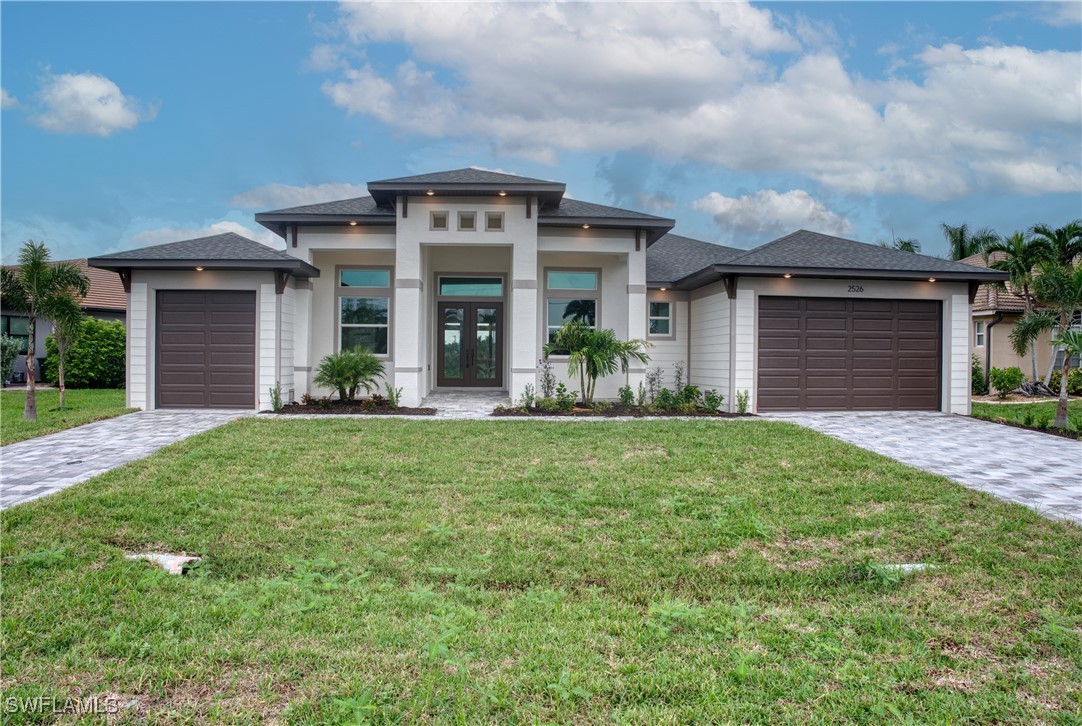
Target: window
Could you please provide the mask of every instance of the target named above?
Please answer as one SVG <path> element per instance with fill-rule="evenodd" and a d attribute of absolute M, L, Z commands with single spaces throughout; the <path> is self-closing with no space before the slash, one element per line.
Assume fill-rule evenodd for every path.
<path fill-rule="evenodd" d="M 358 347 L 365 347 L 376 355 L 385 356 L 389 354 L 389 335 L 391 270 L 387 268 L 348 268 L 338 270 L 339 285 L 337 291 L 338 306 L 339 350 L 346 350 Z"/>
<path fill-rule="evenodd" d="M 504 212 L 486 212 L 485 217 L 486 227 L 486 231 L 503 231 L 504 227 Z"/>
<path fill-rule="evenodd" d="M 475 212 L 458 212 L 458 231 L 476 231 L 476 216 Z"/>
<path fill-rule="evenodd" d="M 648 302 L 648 335 L 652 337 L 671 337 L 673 334 L 672 327 L 671 306 L 671 302 Z"/>
<path fill-rule="evenodd" d="M 24 355 L 28 352 L 29 330 L 29 317 L 21 316 L 3 315 L 0 327 L 0 332 L 10 336 L 21 340 L 21 346 L 19 350 L 19 355 Z"/>
<path fill-rule="evenodd" d="M 449 213 L 445 211 L 434 211 L 430 213 L 430 230 L 435 231 L 447 231 L 449 227 Z"/>
<path fill-rule="evenodd" d="M 975 347 L 983 347 L 985 344 L 985 337 L 986 325 L 985 321 L 975 321 L 974 326 L 974 343 Z"/>
<path fill-rule="evenodd" d="M 545 277 L 545 308 L 547 341 L 551 343 L 557 330 L 565 323 L 575 321 L 581 322 L 592 328 L 596 327 L 598 318 L 599 298 L 599 271 L 582 271 L 548 270 Z"/>
<path fill-rule="evenodd" d="M 503 280 L 499 277 L 465 277 L 439 276 L 439 296 L 481 297 L 503 297 Z"/>

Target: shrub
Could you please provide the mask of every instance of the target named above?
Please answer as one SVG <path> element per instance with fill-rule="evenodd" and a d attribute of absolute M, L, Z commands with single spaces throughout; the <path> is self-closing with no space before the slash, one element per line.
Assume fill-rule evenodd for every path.
<path fill-rule="evenodd" d="M 384 364 L 371 352 L 362 348 L 351 349 L 325 356 L 320 363 L 313 381 L 316 385 L 336 390 L 341 401 L 353 401 L 359 389 L 363 387 L 367 393 L 374 388 L 376 379 L 384 377 Z"/>
<path fill-rule="evenodd" d="M 639 382 L 638 389 L 636 399 L 636 405 L 640 407 L 645 407 L 647 400 L 647 392 L 646 387 L 643 382 Z"/>
<path fill-rule="evenodd" d="M 724 399 L 724 397 L 715 390 L 711 389 L 703 393 L 703 406 L 708 412 L 715 413 L 719 411 Z"/>
<path fill-rule="evenodd" d="M 654 403 L 659 409 L 668 410 L 675 409 L 680 405 L 681 401 L 679 397 L 674 392 L 667 388 L 661 388 L 656 397 Z"/>
<path fill-rule="evenodd" d="M 395 409 L 399 408 L 403 389 L 401 387 L 395 388 L 388 386 L 387 388 L 386 395 L 387 401 L 390 407 Z"/>
<path fill-rule="evenodd" d="M 272 410 L 276 412 L 281 411 L 283 407 L 281 382 L 277 382 L 269 391 Z"/>
<path fill-rule="evenodd" d="M 674 385 L 674 390 L 681 391 L 684 387 L 684 379 L 686 364 L 682 361 L 678 361 L 673 365 L 674 371 L 673 379 Z"/>
<path fill-rule="evenodd" d="M 702 393 L 699 387 L 689 384 L 679 389 L 679 397 L 682 403 L 689 404 L 697 406 L 700 402 L 702 398 Z"/>
<path fill-rule="evenodd" d="M 569 391 L 562 382 L 557 385 L 555 398 L 558 408 L 563 411 L 571 411 L 575 405 L 576 399 L 575 394 Z"/>
<path fill-rule="evenodd" d="M 528 410 L 534 407 L 536 396 L 534 387 L 531 383 L 524 386 L 521 402 L 522 407 Z"/>
<path fill-rule="evenodd" d="M 991 386 L 996 392 L 1000 398 L 1004 398 L 1010 393 L 1019 387 L 1024 381 L 1024 375 L 1022 371 L 1019 367 L 1015 366 L 1003 369 L 995 368 L 990 369 L 989 374 Z"/>
<path fill-rule="evenodd" d="M 1082 396 L 1082 369 L 1074 369 L 1069 371 L 1067 382 L 1067 391 L 1069 395 L 1076 396 Z M 1050 378 L 1049 388 L 1054 393 L 1058 393 L 1062 374 L 1060 370 L 1054 370 Z"/>
<path fill-rule="evenodd" d="M 653 368 L 648 370 L 645 377 L 648 397 L 650 404 L 655 401 L 660 391 L 662 383 L 663 373 L 662 369 L 658 368 Z"/>
<path fill-rule="evenodd" d="M 5 382 L 10 381 L 13 374 L 15 362 L 19 355 L 23 343 L 20 339 L 4 334 L 0 334 L 0 381 Z"/>
<path fill-rule="evenodd" d="M 633 390 L 628 384 L 619 389 L 618 397 L 621 404 L 630 406 L 633 405 L 635 397 Z"/>
<path fill-rule="evenodd" d="M 125 360 L 126 336 L 124 324 L 119 321 L 110 321 L 88 318 L 83 321 L 81 332 L 68 353 L 65 363 L 65 388 L 123 388 L 125 381 Z M 46 380 L 55 385 L 58 381 L 59 356 L 55 336 L 51 335 L 46 339 L 46 357 L 43 374 Z"/>
<path fill-rule="evenodd" d="M 976 354 L 973 354 L 971 368 L 971 386 L 973 395 L 982 395 L 987 393 L 987 389 L 985 382 L 983 369 L 980 357 Z"/>
<path fill-rule="evenodd" d="M 545 413 L 553 413 L 560 409 L 557 400 L 553 397 L 546 397 L 536 400 L 537 409 Z"/>
<path fill-rule="evenodd" d="M 737 393 L 737 398 L 738 412 L 742 415 L 747 415 L 750 401 L 750 392 L 746 389 Z"/>
<path fill-rule="evenodd" d="M 541 395 L 542 398 L 554 398 L 555 394 L 556 381 L 556 377 L 554 373 L 554 365 L 546 359 L 539 360 Z"/>

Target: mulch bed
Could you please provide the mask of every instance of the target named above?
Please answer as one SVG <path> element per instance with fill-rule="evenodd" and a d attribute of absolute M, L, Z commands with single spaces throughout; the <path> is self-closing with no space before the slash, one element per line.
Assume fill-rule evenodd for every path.
<path fill-rule="evenodd" d="M 397 415 L 430 416 L 436 414 L 436 408 L 415 408 L 403 407 L 393 408 L 385 403 L 374 405 L 368 402 L 361 401 L 345 403 L 337 400 L 326 402 L 318 402 L 307 404 L 294 403 L 286 405 L 278 412 L 266 412 L 281 415 L 307 414 L 326 415 L 370 415 L 374 416 Z"/>
<path fill-rule="evenodd" d="M 742 415 L 725 412 L 710 412 L 702 409 L 691 412 L 685 412 L 677 410 L 648 410 L 637 406 L 614 403 L 599 410 L 591 408 L 577 406 L 570 411 L 543 411 L 536 407 L 528 409 L 516 408 L 496 408 L 491 415 L 499 417 L 612 417 L 658 418 L 673 417 L 735 418 Z"/>

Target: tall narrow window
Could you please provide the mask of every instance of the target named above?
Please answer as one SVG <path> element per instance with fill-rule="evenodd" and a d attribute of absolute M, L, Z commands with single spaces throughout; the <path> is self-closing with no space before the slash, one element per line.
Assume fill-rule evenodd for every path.
<path fill-rule="evenodd" d="M 581 322 L 591 328 L 597 327 L 599 312 L 599 296 L 600 288 L 598 271 L 548 270 L 545 276 L 545 297 L 546 341 L 551 342 L 554 338 L 556 331 L 565 323 L 574 321 Z"/>
<path fill-rule="evenodd" d="M 974 343 L 975 347 L 983 347 L 985 343 L 986 325 L 985 321 L 975 321 L 974 326 Z"/>
<path fill-rule="evenodd" d="M 352 268 L 339 270 L 337 288 L 338 350 L 346 350 L 362 347 L 383 357 L 389 354 L 391 285 L 391 270 L 387 268 Z"/>
<path fill-rule="evenodd" d="M 648 302 L 648 337 L 673 337 L 672 318 L 671 311 L 672 307 L 670 302 Z"/>

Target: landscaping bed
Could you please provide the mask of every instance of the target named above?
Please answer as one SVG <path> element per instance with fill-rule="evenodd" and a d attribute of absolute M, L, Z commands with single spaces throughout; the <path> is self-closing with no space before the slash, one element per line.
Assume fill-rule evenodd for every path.
<path fill-rule="evenodd" d="M 306 414 L 329 415 L 404 415 L 431 416 L 436 414 L 436 408 L 416 408 L 397 406 L 392 406 L 386 400 L 375 402 L 370 399 L 346 402 L 325 399 L 304 403 L 292 403 L 284 406 L 277 411 L 267 412 L 272 414 L 287 415 Z"/>
<path fill-rule="evenodd" d="M 528 417 L 532 416 L 581 417 L 632 417 L 636 418 L 675 417 L 736 418 L 743 415 L 719 411 L 710 411 L 700 407 L 664 409 L 654 407 L 631 405 L 615 402 L 599 402 L 590 406 L 576 405 L 570 409 L 530 407 L 521 406 L 497 406 L 490 415 L 497 417 Z"/>
<path fill-rule="evenodd" d="M 1028 403 L 1010 402 L 1000 402 L 996 403 L 973 401 L 971 405 L 971 416 L 979 419 L 1074 439 L 1082 439 L 1082 399 L 1068 401 L 1068 430 L 1052 427 L 1058 403 L 1054 400 Z"/>

